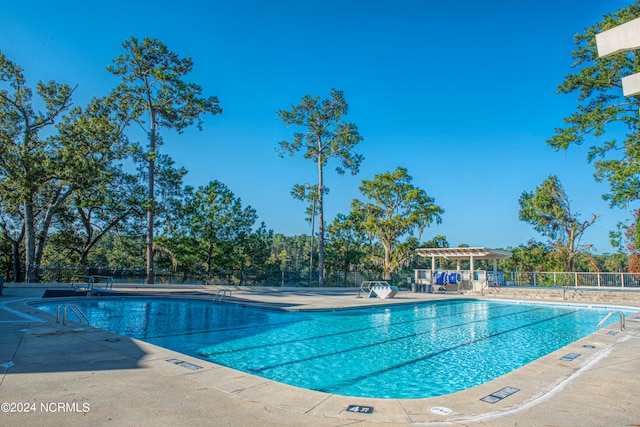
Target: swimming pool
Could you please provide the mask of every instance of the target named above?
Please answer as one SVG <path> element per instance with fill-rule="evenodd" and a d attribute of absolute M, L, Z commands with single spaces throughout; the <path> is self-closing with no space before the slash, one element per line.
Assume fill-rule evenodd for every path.
<path fill-rule="evenodd" d="M 353 396 L 385 398 L 422 398 L 443 395 L 466 389 L 499 377 L 593 332 L 597 324 L 612 309 L 581 306 L 510 303 L 476 300 L 453 300 L 369 308 L 305 312 L 288 312 L 200 300 L 123 298 L 119 299 L 100 298 L 72 301 L 86 313 L 94 326 L 283 383 L 329 393 Z M 34 304 L 37 308 L 55 313 L 60 301 Z"/>

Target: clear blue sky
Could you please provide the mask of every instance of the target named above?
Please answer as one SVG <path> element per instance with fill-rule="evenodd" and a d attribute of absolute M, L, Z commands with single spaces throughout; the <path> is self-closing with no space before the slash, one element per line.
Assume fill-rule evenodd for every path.
<path fill-rule="evenodd" d="M 403 0 L 321 1 L 161 1 L 59 2 L 0 0 L 0 50 L 23 68 L 31 87 L 39 80 L 53 80 L 79 86 L 73 101 L 80 106 L 93 97 L 105 95 L 118 81 L 104 69 L 123 51 L 121 43 L 132 36 L 157 38 L 182 57 L 192 57 L 196 67 L 188 79 L 202 86 L 206 95 L 218 95 L 224 114 L 206 118 L 203 132 L 190 130 L 181 135 L 164 132 L 164 152 L 190 171 L 185 182 L 196 187 L 217 179 L 224 183 L 274 231 L 288 235 L 310 233 L 310 224 L 304 220 L 304 205 L 288 194 L 295 183 L 317 182 L 315 165 L 301 156 L 280 158 L 275 150 L 279 141 L 291 138 L 293 129 L 281 125 L 275 111 L 296 105 L 305 93 L 328 98 L 331 88 L 343 90 L 349 106 L 348 120 L 357 124 L 364 139 L 357 149 L 365 158 L 358 176 L 338 176 L 331 162 L 326 171 L 326 184 L 331 190 L 324 203 L 328 223 L 339 213 L 348 213 L 361 181 L 403 165 L 413 177 L 415 185 L 425 190 L 445 211 L 442 224 L 425 230 L 422 241 L 444 234 L 452 247 L 463 243 L 494 248 L 516 246 L 530 239 L 546 240 L 518 218 L 518 199 L 523 191 L 531 191 L 552 173 L 557 175 L 569 194 L 573 209 L 586 220 L 594 213 L 603 215 L 585 236 L 598 252 L 612 252 L 607 233 L 629 214 L 610 208 L 600 197 L 608 188 L 593 181 L 593 166 L 586 162 L 586 147 L 572 147 L 566 152 L 556 152 L 544 143 L 575 108 L 576 97 L 556 94 L 557 86 L 570 71 L 573 36 L 631 1 L 567 0 L 407 1 Z"/>

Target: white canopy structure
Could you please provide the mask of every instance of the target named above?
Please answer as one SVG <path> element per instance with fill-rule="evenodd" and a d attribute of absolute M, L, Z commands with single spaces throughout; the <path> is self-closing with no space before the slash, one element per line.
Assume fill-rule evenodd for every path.
<path fill-rule="evenodd" d="M 507 251 L 492 249 L 481 247 L 461 247 L 457 248 L 422 248 L 416 249 L 416 253 L 422 257 L 432 257 L 432 270 L 436 270 L 436 259 L 439 258 L 458 260 L 457 270 L 460 270 L 460 261 L 468 259 L 470 262 L 470 271 L 474 271 L 474 260 L 493 260 L 493 270 L 497 271 L 497 260 L 502 259 L 507 259 L 511 257 L 512 253 Z"/>
<path fill-rule="evenodd" d="M 623 51 L 636 50 L 640 47 L 640 18 L 638 18 L 600 33 L 596 34 L 596 42 L 599 57 L 606 57 Z M 640 73 L 636 73 L 622 78 L 622 86 L 624 96 L 634 96 L 640 94 Z"/>
<path fill-rule="evenodd" d="M 463 290 L 471 290 L 480 291 L 489 286 L 500 286 L 504 284 L 504 275 L 497 271 L 497 260 L 511 258 L 511 252 L 481 247 L 459 247 L 457 248 L 421 248 L 416 250 L 417 254 L 424 257 L 432 257 L 432 270 L 425 270 L 419 269 L 415 270 L 415 283 L 419 285 L 429 285 L 430 292 L 441 291 L 448 291 L 459 292 Z M 436 258 L 443 258 L 457 261 L 456 270 L 437 270 Z M 481 270 L 475 270 L 474 264 L 475 260 L 493 260 L 493 271 Z M 461 260 L 469 260 L 469 270 L 461 270 Z"/>

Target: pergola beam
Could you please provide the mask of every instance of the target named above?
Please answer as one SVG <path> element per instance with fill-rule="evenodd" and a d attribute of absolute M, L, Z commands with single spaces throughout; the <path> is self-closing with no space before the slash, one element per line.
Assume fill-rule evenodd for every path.
<path fill-rule="evenodd" d="M 640 18 L 638 18 L 600 33 L 596 35 L 596 43 L 599 57 L 606 57 L 620 52 L 640 49 Z M 640 94 L 640 74 L 634 74 L 622 78 L 623 95 L 627 97 Z"/>
<path fill-rule="evenodd" d="M 464 247 L 460 248 L 420 248 L 416 250 L 417 254 L 424 257 L 439 257 L 447 259 L 452 259 L 461 260 L 474 258 L 474 260 L 490 260 L 507 259 L 512 256 L 511 252 L 481 247 Z"/>
<path fill-rule="evenodd" d="M 596 41 L 599 57 L 606 57 L 624 51 L 638 49 L 640 48 L 640 18 L 638 18 L 600 33 L 596 34 Z"/>

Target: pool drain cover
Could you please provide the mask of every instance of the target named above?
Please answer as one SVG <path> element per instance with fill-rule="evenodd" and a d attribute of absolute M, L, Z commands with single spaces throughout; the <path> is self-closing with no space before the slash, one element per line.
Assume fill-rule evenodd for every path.
<path fill-rule="evenodd" d="M 489 403 L 493 404 L 506 398 L 521 390 L 511 387 L 504 387 L 504 388 L 485 397 L 479 400 Z"/>
<path fill-rule="evenodd" d="M 437 406 L 438 407 L 433 407 L 430 409 L 432 413 L 439 415 L 450 415 L 453 411 L 450 409 L 445 407 Z"/>
<path fill-rule="evenodd" d="M 582 355 L 578 353 L 570 353 L 560 358 L 560 360 L 567 361 L 572 361 L 578 357 Z"/>
<path fill-rule="evenodd" d="M 184 367 L 191 370 L 195 370 L 202 369 L 202 367 L 197 365 L 192 364 L 178 359 L 168 359 L 167 362 Z"/>

